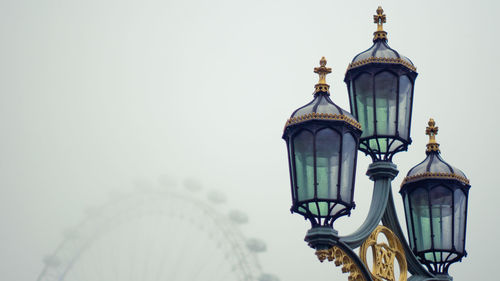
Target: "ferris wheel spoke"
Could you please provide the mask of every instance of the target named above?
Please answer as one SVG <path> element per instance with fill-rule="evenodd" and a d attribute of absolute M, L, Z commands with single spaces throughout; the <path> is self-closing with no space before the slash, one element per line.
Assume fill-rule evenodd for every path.
<path fill-rule="evenodd" d="M 195 237 L 192 237 L 192 232 L 191 235 L 187 236 L 186 235 L 186 239 L 181 239 L 182 243 L 177 243 L 178 247 L 175 252 L 178 254 L 174 255 L 175 260 L 173 266 L 171 267 L 172 271 L 170 272 L 169 276 L 172 280 L 176 280 L 176 279 L 179 274 L 184 272 L 181 268 L 182 263 L 186 260 L 185 256 L 188 252 L 184 249 L 195 249 L 197 248 L 192 246 L 193 241 L 196 241 Z M 190 255 L 193 253 L 189 253 Z"/>
<path fill-rule="evenodd" d="M 178 221 L 174 229 L 170 224 L 169 229 L 169 233 L 174 233 L 174 236 L 172 238 L 168 238 L 169 242 L 164 249 L 165 249 L 165 253 L 164 258 L 160 264 L 161 269 L 157 275 L 155 280 L 164 280 L 162 276 L 166 273 L 168 277 L 167 280 L 175 280 L 172 276 L 177 276 L 178 272 L 182 271 L 179 266 L 184 258 L 184 255 L 187 249 L 195 249 L 191 243 L 194 241 L 195 237 L 191 237 L 193 231 L 186 230 L 186 224 L 185 226 L 183 215 L 179 213 L 174 219 Z M 177 212 L 185 206 L 179 204 L 172 206 L 176 208 L 172 209 Z M 165 269 L 170 269 L 170 271 L 165 272 Z"/>
<path fill-rule="evenodd" d="M 151 248 L 154 252 L 154 256 L 149 257 L 149 261 L 147 269 L 147 281 L 153 281 L 155 276 L 154 275 L 154 269 L 159 268 L 166 265 L 161 265 L 161 257 L 167 245 L 165 240 L 165 233 L 161 230 L 169 227 L 169 221 L 165 219 L 159 213 L 156 222 L 156 227 L 157 231 L 152 232 L 156 236 L 152 240 Z"/>
<path fill-rule="evenodd" d="M 151 279 L 154 280 L 158 280 L 158 281 L 162 280 L 161 278 L 163 275 L 164 270 L 168 261 L 170 260 L 169 257 L 171 257 L 173 251 L 167 247 L 163 247 L 165 250 L 160 254 L 158 270 L 156 271 L 155 278 Z M 177 240 L 178 236 L 180 236 L 179 232 L 173 232 L 175 233 L 173 239 L 176 240 Z"/>
<path fill-rule="evenodd" d="M 188 279 L 189 280 L 201 280 L 199 279 L 205 280 L 209 279 L 210 280 L 225 280 L 220 278 L 225 274 L 222 267 L 227 266 L 227 260 L 226 258 L 223 254 L 221 258 L 214 264 L 215 259 L 209 259 L 209 263 L 204 263 L 202 267 L 199 268 L 199 270 L 195 271 L 193 276 Z M 212 273 L 208 272 L 212 270 Z"/>
<path fill-rule="evenodd" d="M 143 241 L 145 241 L 145 245 L 141 248 L 143 248 L 143 252 L 146 253 L 142 259 L 142 266 L 140 267 L 141 275 L 139 276 L 142 276 L 143 280 L 147 280 L 148 270 L 149 263 L 151 262 L 150 258 L 151 258 L 152 253 L 154 253 L 152 246 L 153 242 L 155 241 L 154 236 L 158 229 L 158 226 L 150 215 L 147 219 L 147 223 L 151 226 L 149 232 L 144 232 L 143 230 Z"/>

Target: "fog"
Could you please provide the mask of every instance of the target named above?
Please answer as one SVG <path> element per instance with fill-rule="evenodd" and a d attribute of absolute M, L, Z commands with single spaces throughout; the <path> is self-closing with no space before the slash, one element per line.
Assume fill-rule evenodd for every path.
<path fill-rule="evenodd" d="M 325 278 L 348 280 L 332 263 L 320 263 L 303 239 L 310 225 L 298 215 L 290 215 L 291 200 L 286 151 L 281 135 L 285 122 L 293 110 L 309 102 L 317 80 L 313 70 L 323 55 L 334 72 L 327 76 L 334 101 L 345 110 L 349 108 L 343 76 L 350 59 L 372 45 L 373 15 L 378 5 L 382 5 L 387 16 L 388 45 L 413 60 L 419 74 L 416 81 L 411 134 L 413 142 L 408 151 L 394 156 L 400 172 L 393 185 L 400 221 L 405 222 L 398 188 L 407 171 L 425 158 L 427 120 L 432 116 L 440 129 L 437 137 L 444 160 L 464 171 L 471 182 L 466 248 L 469 255 L 462 262 L 451 266 L 450 273 L 456 281 L 475 279 L 491 280 L 499 247 L 494 238 L 500 235 L 497 202 L 500 192 L 494 184 L 498 155 L 496 142 L 500 135 L 497 129 L 500 85 L 496 82 L 500 60 L 497 15 L 500 5 L 493 1 L 384 1 L 245 1 L 108 1 L 28 1 L 0 1 L 0 140 L 0 280 L 37 280 L 49 258 L 71 234 L 85 231 L 83 224 L 93 215 L 103 219 L 110 214 L 97 211 L 113 205 L 120 196 L 139 198 L 148 192 L 186 194 L 188 201 L 200 200 L 221 217 L 237 209 L 248 215 L 248 222 L 234 227 L 240 240 L 255 238 L 265 242 L 266 250 L 255 255 L 261 271 L 287 281 Z M 128 280 L 155 280 L 152 273 L 165 269 L 165 280 L 188 280 L 209 261 L 216 263 L 231 251 L 214 245 L 209 231 L 199 230 L 198 225 L 210 226 L 207 216 L 198 212 L 154 216 L 162 223 L 149 218 L 125 221 L 96 238 L 75 265 L 74 280 L 121 279 Z M 355 198 L 357 206 L 350 218 L 341 218 L 335 226 L 343 236 L 360 226 L 368 211 L 373 184 L 364 175 L 370 159 L 359 153 Z M 211 203 L 206 194 L 217 194 L 226 200 L 217 204 Z M 196 182 L 199 187 L 197 192 L 186 190 L 186 182 Z M 68 261 L 75 257 L 77 250 L 67 253 Z M 154 206 L 169 206 L 170 198 Z M 170 253 L 164 264 L 160 262 L 164 253 Z M 97 265 L 104 274 L 97 278 Z"/>

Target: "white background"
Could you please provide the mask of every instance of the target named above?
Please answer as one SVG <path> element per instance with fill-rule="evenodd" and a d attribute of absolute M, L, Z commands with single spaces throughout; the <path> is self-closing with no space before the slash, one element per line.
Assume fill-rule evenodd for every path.
<path fill-rule="evenodd" d="M 343 75 L 348 64 L 355 55 L 371 46 L 374 12 L 380 3 L 387 14 L 388 45 L 413 60 L 419 74 L 416 82 L 412 124 L 413 143 L 408 152 L 397 155 L 394 160 L 401 172 L 393 184 L 398 210 L 403 211 L 397 190 L 405 173 L 424 158 L 426 121 L 432 116 L 441 130 L 437 137 L 444 160 L 464 171 L 471 181 L 467 239 L 468 258 L 450 268 L 455 280 L 494 280 L 497 264 L 499 225 L 498 151 L 499 65 L 499 4 L 495 1 L 274 1 L 195 0 L 175 1 L 61 1 L 20 0 L 0 2 L 0 280 L 34 280 L 42 268 L 42 258 L 53 250 L 62 238 L 61 231 L 83 219 L 85 207 L 104 203 L 109 190 L 129 189 L 131 181 L 138 178 L 154 181 L 163 173 L 180 180 L 186 177 L 196 178 L 207 188 L 223 189 L 232 202 L 248 212 L 252 220 L 245 232 L 267 240 L 269 250 L 261 259 L 266 270 L 279 276 L 283 280 L 348 280 L 334 264 L 320 264 L 302 239 L 310 225 L 299 216 L 290 214 L 290 190 L 285 146 L 281 136 L 284 123 L 294 109 L 310 101 L 318 76 L 312 72 L 323 55 L 334 72 L 328 76 L 333 100 L 344 109 L 349 109 Z M 355 230 L 366 215 L 373 185 L 363 174 L 370 160 L 360 153 L 355 199 L 357 206 L 350 218 L 342 219 L 336 226 L 343 235 Z"/>

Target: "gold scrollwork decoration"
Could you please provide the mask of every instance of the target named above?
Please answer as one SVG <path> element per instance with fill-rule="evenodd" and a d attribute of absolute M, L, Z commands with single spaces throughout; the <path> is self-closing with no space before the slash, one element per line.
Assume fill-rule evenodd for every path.
<path fill-rule="evenodd" d="M 329 262 L 333 261 L 337 267 L 343 265 L 341 269 L 343 273 L 350 273 L 348 277 L 348 281 L 367 281 L 363 275 L 360 269 L 352 259 L 340 248 L 334 245 L 331 249 L 317 250 L 316 254 L 321 263 L 322 262 L 327 259 Z"/>
<path fill-rule="evenodd" d="M 370 268 L 367 262 L 367 254 L 368 248 L 372 248 L 373 265 L 370 271 L 373 281 L 396 281 L 394 270 L 394 264 L 396 259 L 399 265 L 399 281 L 407 281 L 407 265 L 404 251 L 400 241 L 390 229 L 384 226 L 379 225 L 370 235 L 365 241 L 360 248 L 360 258 L 367 267 Z M 389 244 L 377 241 L 379 234 L 384 234 Z"/>

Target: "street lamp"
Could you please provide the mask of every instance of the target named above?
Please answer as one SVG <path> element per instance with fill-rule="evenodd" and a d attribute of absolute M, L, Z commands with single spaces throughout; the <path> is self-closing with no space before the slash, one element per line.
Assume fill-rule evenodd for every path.
<path fill-rule="evenodd" d="M 337 106 L 330 98 L 329 86 L 326 82 L 325 76 L 332 70 L 326 67 L 327 60 L 323 57 L 320 61 L 320 67 L 315 68 L 314 72 L 320 74 L 319 82 L 315 85 L 314 100 L 296 110 L 295 110 L 286 124 L 283 137 L 287 144 L 288 151 L 292 193 L 292 206 L 291 211 L 298 213 L 309 219 L 313 227 L 311 233 L 337 234 L 333 229 L 333 222 L 341 216 L 348 215 L 354 206 L 353 197 L 358 142 L 361 133 L 360 125 L 351 114 Z M 320 242 L 319 248 L 328 247 L 328 243 Z"/>
<path fill-rule="evenodd" d="M 329 86 L 324 78 L 330 71 L 323 56 L 315 71 L 321 77 L 315 87 L 314 100 L 294 111 L 285 126 L 283 137 L 287 145 L 290 174 L 292 201 L 291 211 L 300 214 L 310 221 L 312 226 L 304 240 L 315 250 L 320 261 L 334 261 L 337 266 L 342 265 L 343 272 L 350 272 L 349 280 L 407 280 L 407 271 L 412 274 L 408 281 L 452 280 L 447 271 L 450 265 L 465 256 L 465 236 L 469 182 L 462 172 L 448 164 L 441 158 L 438 144 L 434 141 L 437 130 L 434 120 L 430 120 L 426 132 L 431 137 L 427 149 L 427 158 L 409 171 L 401 186 L 410 245 L 406 241 L 395 211 L 391 187 L 391 182 L 399 172 L 392 162 L 393 157 L 397 152 L 405 151 L 411 142 L 410 133 L 414 86 L 417 71 L 412 62 L 387 45 L 387 32 L 382 29 L 387 19 L 380 6 L 374 18 L 377 27 L 371 48 L 355 57 L 348 68 L 344 80 L 347 84 L 352 115 L 334 104 L 329 97 Z M 356 165 L 356 148 L 369 155 L 373 161 L 368 168 L 367 175 L 375 182 L 370 209 L 364 223 L 350 235 L 340 236 L 333 226 L 334 221 L 341 216 L 348 215 L 354 206 L 354 181 Z M 399 264 L 400 277 L 396 279 L 394 272 L 395 261 Z M 366 255 L 372 247 L 372 263 L 368 264 Z M 379 242 L 378 235 L 384 235 L 389 243 Z M 359 256 L 353 250 L 359 247 Z"/>
<path fill-rule="evenodd" d="M 407 150 L 407 146 L 411 143 L 410 131 L 414 84 L 417 75 L 416 69 L 411 60 L 407 58 L 388 46 L 387 41 L 387 32 L 383 30 L 383 25 L 386 21 L 386 17 L 380 6 L 373 20 L 377 23 L 377 30 L 374 34 L 373 45 L 367 50 L 355 56 L 349 65 L 344 80 L 347 84 L 352 112 L 363 128 L 359 149 L 372 157 L 374 161 L 385 160 L 391 160 L 393 155 L 400 151 Z"/>
<path fill-rule="evenodd" d="M 434 140 L 438 130 L 433 119 L 429 120 L 426 132 L 430 138 L 426 152 L 427 156 L 425 160 L 410 170 L 402 183 L 400 192 L 403 198 L 410 244 L 413 251 L 419 259 L 434 274 L 447 274 L 449 266 L 453 263 L 460 260 L 466 255 L 465 248 L 465 240 L 468 193 L 470 187 L 469 182 L 463 172 L 445 162 L 440 155 L 439 144 Z"/>

